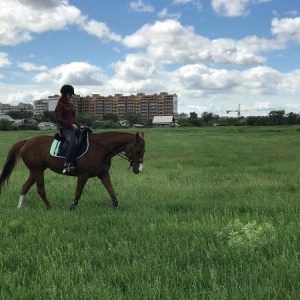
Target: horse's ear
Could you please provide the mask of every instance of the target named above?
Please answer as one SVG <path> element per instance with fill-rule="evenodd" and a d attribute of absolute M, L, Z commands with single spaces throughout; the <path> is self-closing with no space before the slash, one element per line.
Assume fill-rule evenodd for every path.
<path fill-rule="evenodd" d="M 144 138 L 144 132 L 141 133 L 137 132 L 136 135 L 136 139 L 142 138 L 143 140 Z"/>

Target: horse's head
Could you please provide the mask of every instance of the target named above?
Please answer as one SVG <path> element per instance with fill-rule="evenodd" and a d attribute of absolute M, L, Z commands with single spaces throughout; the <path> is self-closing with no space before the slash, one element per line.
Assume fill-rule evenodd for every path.
<path fill-rule="evenodd" d="M 144 133 L 136 133 L 135 137 L 135 141 L 132 147 L 132 143 L 129 148 L 125 152 L 127 157 L 130 162 L 130 166 L 131 166 L 134 173 L 137 174 L 141 173 L 143 169 L 143 159 L 145 151 L 145 146 Z"/>

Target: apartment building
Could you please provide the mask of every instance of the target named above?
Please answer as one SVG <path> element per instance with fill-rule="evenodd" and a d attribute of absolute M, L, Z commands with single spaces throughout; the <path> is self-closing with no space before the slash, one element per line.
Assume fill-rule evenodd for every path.
<path fill-rule="evenodd" d="M 24 103 L 21 102 L 17 105 L 4 104 L 0 103 L 0 114 L 7 114 L 8 112 L 15 111 L 32 111 L 33 107 L 32 104 Z"/>
<path fill-rule="evenodd" d="M 105 97 L 98 94 L 94 94 L 91 98 L 93 99 L 91 102 L 94 106 L 95 115 L 97 119 L 102 120 L 104 115 L 110 113 L 117 115 L 119 119 L 124 119 L 127 112 L 132 112 L 137 113 L 141 115 L 142 121 L 152 120 L 154 116 L 172 115 L 176 120 L 178 115 L 178 96 L 175 94 L 170 94 L 163 92 L 159 94 L 146 95 L 145 93 L 139 93 L 136 95 L 130 95 L 116 94 L 112 96 Z"/>
<path fill-rule="evenodd" d="M 48 98 L 44 99 L 35 100 L 33 103 L 33 115 L 35 116 L 43 114 L 44 111 L 54 111 L 58 100 L 59 100 L 60 96 L 58 95 L 54 95 L 52 96 L 48 96 Z"/>
<path fill-rule="evenodd" d="M 81 97 L 78 95 L 73 95 L 72 102 L 76 110 L 77 115 L 95 115 L 98 120 L 103 120 L 103 117 L 107 114 L 116 114 L 120 120 L 125 118 L 125 114 L 128 112 L 132 112 L 140 114 L 143 122 L 144 121 L 152 120 L 154 116 L 162 116 L 166 115 L 173 116 L 177 121 L 178 115 L 178 96 L 175 94 L 169 94 L 165 92 L 158 94 L 147 95 L 144 93 L 139 93 L 136 95 L 128 95 L 118 94 L 106 96 L 103 96 L 99 94 L 94 94 L 91 96 Z M 54 111 L 57 102 L 59 98 L 58 94 L 53 96 L 49 96 L 48 99 L 43 99 L 34 101 L 34 114 L 41 114 L 44 110 Z"/>

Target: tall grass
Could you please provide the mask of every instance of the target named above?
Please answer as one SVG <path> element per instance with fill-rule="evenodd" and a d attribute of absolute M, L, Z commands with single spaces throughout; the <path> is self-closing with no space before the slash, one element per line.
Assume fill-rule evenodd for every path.
<path fill-rule="evenodd" d="M 108 194 L 98 179 L 89 179 L 76 212 L 68 211 L 75 190 L 76 179 L 62 176 L 47 171 L 45 177 L 48 197 L 54 208 L 49 213 L 33 187 L 30 191 L 24 207 L 18 211 L 16 207 L 21 187 L 27 176 L 27 170 L 21 162 L 12 174 L 9 184 L 0 195 L 0 299 L 216 299 L 298 299 L 300 275 L 299 249 L 300 245 L 299 163 L 300 132 L 298 127 L 266 127 L 260 128 L 235 127 L 231 128 L 187 128 L 151 129 L 145 131 L 146 149 L 143 174 L 135 175 L 128 168 L 128 163 L 119 157 L 114 157 L 111 172 L 111 176 L 121 208 L 116 211 L 112 208 Z M 20 138 L 30 136 L 30 132 L 1 133 L 0 163 L 2 167 L 9 147 Z"/>

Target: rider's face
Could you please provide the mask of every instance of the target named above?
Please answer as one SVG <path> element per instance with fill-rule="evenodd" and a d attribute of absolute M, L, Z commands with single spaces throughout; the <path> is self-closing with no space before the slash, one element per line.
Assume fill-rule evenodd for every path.
<path fill-rule="evenodd" d="M 70 94 L 69 94 L 67 94 L 66 97 L 69 102 L 72 98 L 74 96 Z"/>

